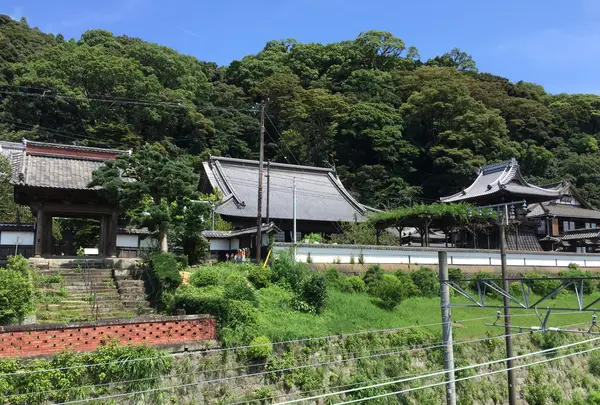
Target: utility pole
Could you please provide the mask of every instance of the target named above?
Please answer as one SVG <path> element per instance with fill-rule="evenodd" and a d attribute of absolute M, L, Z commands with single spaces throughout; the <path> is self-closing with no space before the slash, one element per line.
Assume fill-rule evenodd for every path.
<path fill-rule="evenodd" d="M 294 261 L 296 261 L 296 244 L 297 240 L 296 221 L 296 179 L 294 176 L 293 181 L 293 234 L 292 239 L 293 243 Z"/>
<path fill-rule="evenodd" d="M 211 203 L 212 213 L 212 231 L 216 230 L 215 229 L 215 203 L 213 202 Z"/>
<path fill-rule="evenodd" d="M 455 378 L 454 365 L 453 344 L 451 316 L 450 301 L 450 287 L 448 283 L 448 276 L 447 255 L 447 251 L 438 251 L 438 258 L 441 305 L 442 325 L 444 352 L 444 367 L 446 371 L 446 401 L 447 405 L 456 405 L 456 399 Z"/>
<path fill-rule="evenodd" d="M 512 359 L 513 355 L 512 329 L 510 313 L 510 301 L 507 295 L 503 294 L 504 318 L 505 332 L 507 367 L 507 373 L 509 400 L 509 405 L 517 405 L 516 386 Z M 504 205 L 503 209 L 500 216 L 499 231 L 500 245 L 501 265 L 502 287 L 504 291 L 509 291 L 509 283 L 507 279 L 506 235 L 505 228 L 509 218 L 508 215 L 508 205 Z"/>
<path fill-rule="evenodd" d="M 263 175 L 264 153 L 265 112 L 265 103 L 264 100 L 261 102 L 260 130 L 259 163 L 258 195 L 257 223 L 256 244 L 256 263 L 260 264 L 261 260 L 262 240 L 262 211 L 263 189 Z"/>
<path fill-rule="evenodd" d="M 266 205 L 267 203 L 266 210 L 266 221 L 268 225 L 270 222 L 270 167 L 271 163 L 270 158 L 267 162 L 267 192 Z"/>

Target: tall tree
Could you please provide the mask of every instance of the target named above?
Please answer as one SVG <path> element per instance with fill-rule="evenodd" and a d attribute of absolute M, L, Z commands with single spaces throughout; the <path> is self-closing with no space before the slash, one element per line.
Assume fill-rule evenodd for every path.
<path fill-rule="evenodd" d="M 197 186 L 199 177 L 194 173 L 192 168 L 168 153 L 162 145 L 155 143 L 145 145 L 133 154 L 120 156 L 114 161 L 110 161 L 93 173 L 93 180 L 89 187 L 101 186 L 101 192 L 111 201 L 119 206 L 121 210 L 134 220 L 143 226 L 147 226 L 150 230 L 158 232 L 161 251 L 168 252 L 168 243 L 167 236 L 174 226 L 178 222 L 187 205 L 198 196 Z"/>

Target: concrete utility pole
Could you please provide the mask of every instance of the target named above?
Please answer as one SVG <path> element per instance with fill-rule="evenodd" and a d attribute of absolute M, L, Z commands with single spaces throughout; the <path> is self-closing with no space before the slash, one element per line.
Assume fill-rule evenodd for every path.
<path fill-rule="evenodd" d="M 444 347 L 444 365 L 446 372 L 446 399 L 447 405 L 456 405 L 456 397 L 454 365 L 453 344 L 451 316 L 450 301 L 450 287 L 448 281 L 447 252 L 441 250 L 438 254 L 439 277 L 440 283 L 441 310 L 442 320 L 442 327 Z"/>
<path fill-rule="evenodd" d="M 512 359 L 513 355 L 512 329 L 510 313 L 510 301 L 507 295 L 503 295 L 504 316 L 505 334 L 506 349 L 507 365 L 507 376 L 509 399 L 509 405 L 517 405 L 516 385 Z M 499 227 L 501 265 L 502 287 L 504 291 L 509 291 L 509 283 L 507 279 L 506 235 L 505 228 L 509 218 L 508 215 L 508 205 L 504 205 L 503 209 L 500 216 Z"/>
<path fill-rule="evenodd" d="M 260 130 L 259 162 L 258 196 L 257 221 L 256 246 L 256 261 L 258 265 L 261 261 L 262 237 L 262 217 L 263 183 L 264 148 L 265 116 L 265 104 L 264 100 L 261 102 Z"/>
<path fill-rule="evenodd" d="M 270 158 L 267 162 L 267 192 L 266 205 L 267 203 L 266 210 L 266 221 L 268 225 L 270 222 L 270 167 L 271 163 Z"/>
<path fill-rule="evenodd" d="M 293 236 L 292 234 L 293 247 L 294 261 L 296 261 L 296 250 L 297 236 L 296 226 L 297 228 L 296 217 L 296 179 L 294 176 L 293 181 Z"/>

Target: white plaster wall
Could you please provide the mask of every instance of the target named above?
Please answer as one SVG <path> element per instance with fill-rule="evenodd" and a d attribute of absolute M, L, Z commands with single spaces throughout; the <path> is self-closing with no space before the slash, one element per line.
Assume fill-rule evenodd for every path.
<path fill-rule="evenodd" d="M 302 245 L 296 247 L 296 260 L 306 262 L 309 254 L 313 263 L 326 264 L 337 262 L 348 265 L 354 257 L 354 262 L 358 264 L 361 253 L 365 264 L 402 264 L 425 265 L 438 265 L 438 252 L 434 250 L 386 249 L 377 249 L 372 247 L 348 246 L 314 245 L 308 246 Z M 571 263 L 575 263 L 582 267 L 600 268 L 600 255 L 584 255 L 573 253 L 518 253 L 507 253 L 507 265 L 512 266 L 560 267 L 566 267 Z M 500 254 L 496 252 L 448 250 L 448 264 L 452 266 L 469 265 L 482 266 L 489 265 L 500 266 Z M 290 245 L 281 245 L 275 244 L 275 251 L 290 251 Z"/>
<path fill-rule="evenodd" d="M 0 231 L 0 244 L 3 245 L 34 245 L 34 232 L 27 232 L 5 231 Z"/>
<path fill-rule="evenodd" d="M 117 242 L 116 240 L 117 247 L 136 248 L 138 248 L 139 244 L 139 236 L 137 235 L 119 234 L 117 234 Z"/>
<path fill-rule="evenodd" d="M 226 251 L 230 250 L 229 244 L 229 240 L 227 239 L 210 239 L 210 250 L 213 251 Z"/>

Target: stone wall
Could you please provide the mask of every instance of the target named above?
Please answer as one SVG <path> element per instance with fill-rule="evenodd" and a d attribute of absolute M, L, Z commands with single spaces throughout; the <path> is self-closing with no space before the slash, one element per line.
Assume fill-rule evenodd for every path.
<path fill-rule="evenodd" d="M 55 354 L 65 350 L 70 350 L 75 352 L 92 351 L 107 341 L 116 339 L 123 344 L 142 344 L 155 345 L 163 347 L 176 346 L 181 350 L 182 346 L 199 342 L 214 341 L 217 337 L 217 324 L 215 319 L 206 315 L 193 315 L 191 316 L 149 317 L 121 320 L 106 320 L 94 322 L 87 322 L 60 324 L 44 324 L 0 326 L 0 357 L 25 357 Z"/>

